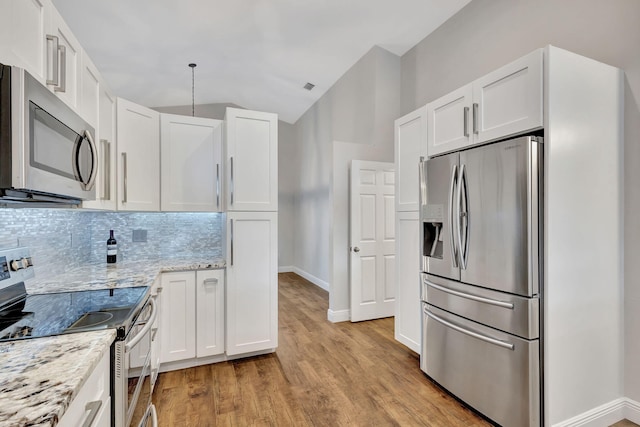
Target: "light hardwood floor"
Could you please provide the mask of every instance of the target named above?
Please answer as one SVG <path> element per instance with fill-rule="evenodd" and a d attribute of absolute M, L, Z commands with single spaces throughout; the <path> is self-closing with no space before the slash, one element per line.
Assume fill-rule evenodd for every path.
<path fill-rule="evenodd" d="M 483 420 L 429 381 L 419 368 L 419 356 L 394 340 L 393 318 L 357 323 L 346 322 L 334 324 L 327 321 L 328 293 L 292 273 L 279 274 L 279 346 L 273 354 L 160 374 L 153 398 L 158 412 L 160 426 L 474 426 L 489 426 L 487 422 Z"/>

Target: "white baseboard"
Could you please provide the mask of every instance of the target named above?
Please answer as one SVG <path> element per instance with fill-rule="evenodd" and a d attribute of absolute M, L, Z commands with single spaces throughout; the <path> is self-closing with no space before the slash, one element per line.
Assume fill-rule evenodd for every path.
<path fill-rule="evenodd" d="M 625 418 L 636 423 L 640 423 L 640 403 L 627 398 L 620 398 L 613 401 L 595 408 L 584 413 L 559 423 L 553 425 L 553 427 L 596 427 L 609 426 Z"/>
<path fill-rule="evenodd" d="M 304 278 L 319 287 L 329 292 L 329 283 L 318 278 L 297 267 L 292 267 L 292 272 L 293 272 Z"/>
<path fill-rule="evenodd" d="M 328 309 L 327 313 L 327 317 L 330 322 L 335 323 L 339 322 L 350 321 L 350 310 L 339 310 L 333 311 L 335 310 Z"/>
<path fill-rule="evenodd" d="M 279 266 L 278 269 L 278 273 L 287 273 L 295 271 L 293 266 Z"/>

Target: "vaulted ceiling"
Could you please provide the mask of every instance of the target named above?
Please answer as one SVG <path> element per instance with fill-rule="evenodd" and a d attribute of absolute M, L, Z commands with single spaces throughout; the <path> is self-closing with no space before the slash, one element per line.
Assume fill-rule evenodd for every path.
<path fill-rule="evenodd" d="M 56 7 L 117 95 L 147 106 L 191 105 L 192 99 L 192 75 L 188 63 L 195 63 L 195 104 L 232 103 L 248 108 L 278 113 L 282 120 L 293 123 L 360 58 L 376 44 L 401 56 L 471 0 L 181 0 L 53 0 Z M 307 82 L 317 85 L 311 92 L 302 88 Z"/>

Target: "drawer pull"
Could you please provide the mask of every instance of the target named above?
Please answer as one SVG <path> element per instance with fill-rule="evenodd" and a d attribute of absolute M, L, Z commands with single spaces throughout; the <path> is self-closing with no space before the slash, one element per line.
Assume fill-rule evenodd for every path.
<path fill-rule="evenodd" d="M 208 278 L 203 281 L 203 285 L 207 286 L 208 285 L 217 285 L 218 283 L 218 279 L 216 278 Z"/>
<path fill-rule="evenodd" d="M 510 350 L 514 350 L 514 345 L 512 344 L 483 335 L 466 329 L 449 322 L 429 312 L 426 308 L 422 311 L 429 317 L 447 327 L 472 337 L 491 344 Z"/>
<path fill-rule="evenodd" d="M 514 308 L 514 304 L 507 302 L 481 297 L 474 295 L 461 292 L 444 287 L 431 282 L 423 278 L 424 283 L 428 286 L 438 290 L 452 295 L 482 303 L 483 303 L 513 310 Z"/>
<path fill-rule="evenodd" d="M 88 427 L 92 426 L 95 419 L 102 405 L 102 400 L 98 400 L 87 403 L 85 407 L 85 411 L 89 411 L 89 414 L 82 425 L 82 427 Z"/>

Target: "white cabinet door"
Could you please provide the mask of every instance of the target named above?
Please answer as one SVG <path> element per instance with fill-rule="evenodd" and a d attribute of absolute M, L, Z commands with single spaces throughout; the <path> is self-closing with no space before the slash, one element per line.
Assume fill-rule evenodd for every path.
<path fill-rule="evenodd" d="M 57 53 L 59 61 L 59 86 L 48 85 L 65 103 L 75 109 L 78 105 L 78 101 L 80 66 L 82 47 L 56 9 L 52 8 L 51 13 L 50 26 L 47 33 L 57 38 L 60 50 Z M 47 55 L 57 54 L 50 48 Z M 53 59 L 47 59 L 47 63 L 54 64 Z"/>
<path fill-rule="evenodd" d="M 277 114 L 231 108 L 227 108 L 225 118 L 227 211 L 277 211 L 278 206 L 277 167 Z"/>
<path fill-rule="evenodd" d="M 100 76 L 99 72 L 87 54 L 83 51 L 81 56 L 80 77 L 80 82 L 79 111 L 81 115 L 97 132 L 99 124 L 99 108 L 100 86 Z"/>
<path fill-rule="evenodd" d="M 471 141 L 471 116 L 472 94 L 472 85 L 467 85 L 450 93 L 427 105 L 428 124 L 427 122 L 428 142 L 427 152 L 430 157 L 442 153 L 456 150 L 469 145 Z"/>
<path fill-rule="evenodd" d="M 419 189 L 418 166 L 421 157 L 427 157 L 427 110 L 424 106 L 400 118 L 395 121 L 395 158 L 396 190 L 395 194 L 396 206 L 396 211 L 417 211 L 419 207 Z"/>
<path fill-rule="evenodd" d="M 543 50 L 539 49 L 473 82 L 474 117 L 473 130 L 475 142 L 483 142 L 501 138 L 543 127 Z"/>
<path fill-rule="evenodd" d="M 228 212 L 227 217 L 227 279 L 226 306 L 227 310 L 226 335 L 226 353 L 231 355 L 276 348 L 278 341 L 278 333 L 277 258 L 277 212 Z"/>
<path fill-rule="evenodd" d="M 2 2 L 0 14 L 0 62 L 9 65 L 14 65 L 24 68 L 38 80 L 45 85 L 47 79 L 46 70 L 47 47 L 52 50 L 52 44 L 47 45 L 47 27 L 53 7 L 50 0 L 8 0 Z"/>
<path fill-rule="evenodd" d="M 196 354 L 195 347 L 196 342 L 195 305 L 196 300 L 195 289 L 195 272 L 172 272 L 163 274 L 161 279 L 162 297 L 164 305 L 161 314 L 160 328 L 161 340 L 161 363 L 194 358 Z"/>
<path fill-rule="evenodd" d="M 225 289 L 224 274 L 224 270 L 219 269 L 215 270 L 202 270 L 196 272 L 196 328 L 197 332 L 196 343 L 196 357 L 202 357 L 211 356 L 224 353 L 224 325 L 225 321 L 224 304 Z"/>
<path fill-rule="evenodd" d="M 395 339 L 417 353 L 420 353 L 421 333 L 420 271 L 420 229 L 418 212 L 397 212 L 396 217 L 396 284 Z"/>
<path fill-rule="evenodd" d="M 155 111 L 118 97 L 117 104 L 117 121 L 118 161 L 120 165 L 118 169 L 118 210 L 151 211 L 160 211 L 160 177 L 159 173 L 160 165 L 159 148 L 159 113 Z"/>
<path fill-rule="evenodd" d="M 221 211 L 222 207 L 221 181 L 223 177 L 221 167 L 222 121 L 212 119 L 166 114 L 160 114 L 161 129 L 160 133 L 161 147 L 161 207 L 163 211 Z"/>
<path fill-rule="evenodd" d="M 116 210 L 117 206 L 116 199 L 116 143 L 115 139 L 116 131 L 116 97 L 110 92 L 105 83 L 101 80 L 99 86 L 99 102 L 98 125 L 96 132 L 96 143 L 98 144 L 99 156 L 99 168 L 95 183 L 96 187 L 96 201 L 84 201 L 82 207 L 94 209 Z"/>

